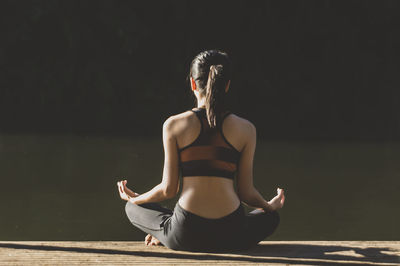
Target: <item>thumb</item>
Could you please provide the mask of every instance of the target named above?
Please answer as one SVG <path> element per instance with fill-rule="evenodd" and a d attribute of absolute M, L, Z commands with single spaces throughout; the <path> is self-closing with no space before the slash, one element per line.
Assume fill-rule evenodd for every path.
<path fill-rule="evenodd" d="M 281 199 L 281 201 L 282 207 L 284 205 L 285 201 L 285 195 L 283 195 Z"/>

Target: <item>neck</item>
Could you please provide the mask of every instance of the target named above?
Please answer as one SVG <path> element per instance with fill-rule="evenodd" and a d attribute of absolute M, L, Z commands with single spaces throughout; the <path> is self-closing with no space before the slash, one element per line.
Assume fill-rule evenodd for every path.
<path fill-rule="evenodd" d="M 206 99 L 207 98 L 203 97 L 199 99 L 197 99 L 197 108 L 205 108 L 206 104 Z"/>

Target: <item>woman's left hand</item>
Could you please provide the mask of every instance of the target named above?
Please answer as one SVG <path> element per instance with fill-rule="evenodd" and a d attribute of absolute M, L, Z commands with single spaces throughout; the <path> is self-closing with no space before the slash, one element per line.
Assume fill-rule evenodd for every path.
<path fill-rule="evenodd" d="M 134 192 L 131 190 L 126 186 L 127 182 L 127 180 L 125 180 L 117 182 L 118 189 L 121 199 L 128 201 L 132 198 L 139 196 L 139 194 Z"/>
<path fill-rule="evenodd" d="M 277 194 L 273 199 L 268 202 L 269 206 L 269 211 L 275 211 L 282 208 L 285 202 L 285 197 L 284 190 L 280 188 L 277 188 Z"/>

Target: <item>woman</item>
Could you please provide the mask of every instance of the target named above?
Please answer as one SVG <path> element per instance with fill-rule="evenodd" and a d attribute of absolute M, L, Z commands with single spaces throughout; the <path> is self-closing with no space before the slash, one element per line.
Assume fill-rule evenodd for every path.
<path fill-rule="evenodd" d="M 191 88 L 197 100 L 197 108 L 170 117 L 163 123 L 163 141 L 165 157 L 162 182 L 146 193 L 139 195 L 128 188 L 126 179 L 117 183 L 121 198 L 127 201 L 126 208 L 127 215 L 132 224 L 148 234 L 145 240 L 146 245 L 156 245 L 161 243 L 169 248 L 179 250 L 218 252 L 245 249 L 249 248 L 273 233 L 279 223 L 278 209 L 282 208 L 285 200 L 283 189 L 277 188 L 277 196 L 267 202 L 253 186 L 253 160 L 256 143 L 256 129 L 252 123 L 227 111 L 224 105 L 225 96 L 229 89 L 231 74 L 229 58 L 226 53 L 215 50 L 201 52 L 193 59 L 190 69 L 190 80 Z M 154 203 L 175 197 L 179 190 L 179 174 L 181 170 L 183 185 L 181 195 L 173 211 Z M 241 202 L 256 208 L 246 215 Z M 234 178 L 236 174 L 237 192 L 234 187 Z"/>

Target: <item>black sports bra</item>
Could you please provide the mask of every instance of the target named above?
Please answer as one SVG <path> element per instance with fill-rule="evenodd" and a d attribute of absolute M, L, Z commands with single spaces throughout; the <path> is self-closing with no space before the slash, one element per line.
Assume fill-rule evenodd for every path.
<path fill-rule="evenodd" d="M 201 123 L 201 131 L 197 138 L 190 144 L 180 149 L 179 150 L 180 167 L 181 169 L 182 177 L 191 176 L 213 176 L 234 179 L 240 156 L 240 152 L 233 146 L 229 143 L 223 134 L 222 129 L 223 120 L 231 113 L 229 111 L 224 114 L 220 123 L 216 128 L 210 128 L 207 119 L 205 108 L 195 108 L 190 111 L 193 111 L 199 119 Z"/>

